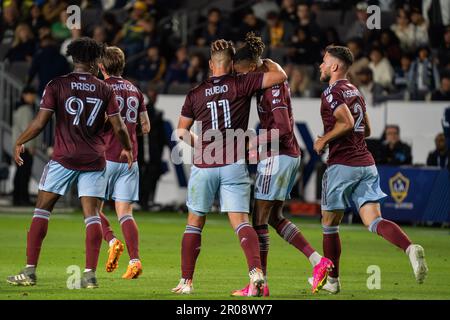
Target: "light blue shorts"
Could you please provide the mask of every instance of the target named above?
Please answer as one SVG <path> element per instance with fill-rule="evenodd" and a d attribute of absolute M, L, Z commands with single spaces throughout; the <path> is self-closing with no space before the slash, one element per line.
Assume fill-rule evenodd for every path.
<path fill-rule="evenodd" d="M 220 208 L 221 212 L 230 212 L 249 213 L 250 195 L 251 185 L 246 163 L 235 163 L 226 166 L 210 168 L 199 168 L 192 165 L 188 188 L 188 192 L 186 205 L 192 213 L 202 216 L 208 213 L 211 209 L 216 195 L 220 198 Z"/>
<path fill-rule="evenodd" d="M 285 155 L 278 155 L 263 160 L 258 163 L 256 180 L 255 185 L 255 199 L 271 201 L 277 200 L 284 201 L 290 198 L 290 193 L 295 183 L 297 173 L 298 173 L 301 161 L 301 157 L 293 157 Z"/>
<path fill-rule="evenodd" d="M 106 176 L 106 169 L 101 171 L 81 171 L 68 169 L 66 168 L 56 161 L 50 160 L 44 168 L 39 185 L 39 190 L 53 193 L 61 195 L 65 195 L 67 191 L 71 186 L 73 182 L 77 181 L 78 193 L 78 197 L 91 197 L 104 198 L 107 183 Z"/>
<path fill-rule="evenodd" d="M 128 167 L 128 163 L 120 163 L 109 161 L 107 161 L 106 169 L 107 185 L 105 200 L 111 200 L 125 202 L 134 202 L 139 200 L 139 170 L 137 162 L 134 162 L 130 170 Z"/>
<path fill-rule="evenodd" d="M 351 200 L 358 210 L 365 204 L 369 202 L 378 202 L 388 196 L 381 190 L 378 172 L 375 165 L 370 166 L 354 167 L 342 165 L 332 165 L 325 171 L 322 181 L 322 195 L 321 208 L 326 211 L 343 210 L 352 206 Z"/>

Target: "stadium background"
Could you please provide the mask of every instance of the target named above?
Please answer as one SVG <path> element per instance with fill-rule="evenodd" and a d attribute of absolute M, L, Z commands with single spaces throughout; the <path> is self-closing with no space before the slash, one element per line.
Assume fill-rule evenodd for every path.
<path fill-rule="evenodd" d="M 324 47 L 329 44 L 348 44 L 357 58 L 351 77 L 366 97 L 374 133 L 369 145 L 377 160 L 382 179 L 382 187 L 390 196 L 383 208 L 385 216 L 414 226 L 406 228 L 407 233 L 427 250 L 427 258 L 431 272 L 428 281 L 422 286 L 415 285 L 407 258 L 360 226 L 342 226 L 344 252 L 341 258 L 343 290 L 339 296 L 311 296 L 305 281 L 310 272 L 306 259 L 302 259 L 273 232 L 269 262 L 271 275 L 271 293 L 279 299 L 448 299 L 448 255 L 450 211 L 448 156 L 450 109 L 450 33 L 449 28 L 450 2 L 445 0 L 313 1 L 229 1 L 207 0 L 85 1 L 3 0 L 1 7 L 0 36 L 0 199 L 0 280 L 13 272 L 23 263 L 26 234 L 42 168 L 49 158 L 53 127 L 49 126 L 36 143 L 28 146 L 28 164 L 33 157 L 33 165 L 18 176 L 10 155 L 15 132 L 27 123 L 36 110 L 42 89 L 51 78 L 70 71 L 70 60 L 62 55 L 69 42 L 78 36 L 91 36 L 100 41 L 120 46 L 127 54 L 126 77 L 136 83 L 146 95 L 152 126 L 151 136 L 140 142 L 141 189 L 145 190 L 136 217 L 141 232 L 141 249 L 145 272 L 137 284 L 116 280 L 117 274 L 98 273 L 101 289 L 93 293 L 66 289 L 67 265 L 81 265 L 82 222 L 74 192 L 58 202 L 42 255 L 39 286 L 31 289 L 1 288 L 0 299 L 174 299 L 168 291 L 179 277 L 179 242 L 185 223 L 184 204 L 189 166 L 174 166 L 170 161 L 170 149 L 174 144 L 169 138 L 187 91 L 207 76 L 208 43 L 218 38 L 232 39 L 238 46 L 247 31 L 254 31 L 262 35 L 267 47 L 265 55 L 282 64 L 289 76 L 297 134 L 304 153 L 303 170 L 286 211 L 302 217 L 292 219 L 316 248 L 321 249 L 321 229 L 318 219 L 319 181 L 326 157 L 321 159 L 310 150 L 310 143 L 322 130 L 319 111 L 319 97 L 324 85 L 318 82 L 318 67 Z M 203 253 L 199 258 L 195 299 L 227 299 L 231 290 L 244 284 L 246 271 L 234 237 L 224 217 L 212 215 L 204 232 Z M 70 3 L 81 6 L 81 30 L 70 30 L 65 27 L 65 10 Z M 371 265 L 379 265 L 383 273 L 382 290 L 368 290 L 366 268 Z M 382 30 L 369 30 L 366 26 L 368 5 L 379 5 Z M 401 142 L 393 143 L 394 149 L 390 151 L 384 132 L 387 125 L 399 125 Z M 33 112 L 24 112 L 23 90 L 34 95 Z M 436 152 L 435 137 L 445 131 L 446 142 Z M 257 128 L 257 117 L 253 107 L 249 127 Z M 120 230 L 112 212 L 108 211 L 115 229 Z M 356 216 L 348 215 L 347 223 L 358 221 Z M 217 283 L 217 276 L 227 278 L 226 283 Z M 105 261 L 106 251 L 102 249 L 100 261 Z"/>

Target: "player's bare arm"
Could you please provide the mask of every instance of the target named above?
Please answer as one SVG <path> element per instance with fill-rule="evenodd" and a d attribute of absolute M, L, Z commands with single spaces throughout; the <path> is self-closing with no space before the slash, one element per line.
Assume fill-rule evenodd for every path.
<path fill-rule="evenodd" d="M 327 144 L 332 141 L 346 134 L 352 130 L 354 126 L 354 120 L 352 115 L 349 109 L 346 104 L 341 104 L 343 105 L 338 106 L 334 112 L 334 116 L 337 120 L 333 129 L 323 136 L 319 136 L 317 140 L 315 141 L 314 146 L 314 150 L 320 155 L 324 150 Z"/>
<path fill-rule="evenodd" d="M 53 112 L 48 110 L 43 110 L 41 109 L 27 128 L 18 138 L 15 144 L 14 151 L 14 155 L 15 161 L 20 167 L 24 162 L 20 155 L 20 154 L 24 152 L 24 144 L 38 136 L 39 134 L 44 128 L 53 115 Z"/>
<path fill-rule="evenodd" d="M 364 115 L 365 126 L 364 129 L 365 136 L 366 138 L 370 137 L 371 133 L 371 128 L 368 115 L 366 112 Z"/>
<path fill-rule="evenodd" d="M 132 145 L 129 134 L 127 128 L 120 115 L 120 114 L 108 117 L 113 129 L 115 134 L 118 139 L 123 147 L 123 150 L 121 156 L 126 157 L 127 159 L 129 170 L 132 166 L 133 162 L 133 158 Z"/>
<path fill-rule="evenodd" d="M 145 110 L 145 112 L 141 112 L 139 116 L 140 124 L 141 131 L 143 135 L 145 135 L 149 133 L 151 129 L 150 119 L 149 121 L 148 113 Z"/>
<path fill-rule="evenodd" d="M 190 128 L 191 128 L 194 122 L 195 121 L 191 118 L 180 116 L 176 132 L 178 138 L 192 147 L 195 145 L 196 136 L 190 132 Z"/>
<path fill-rule="evenodd" d="M 269 88 L 275 85 L 280 84 L 287 80 L 288 79 L 287 75 L 280 65 L 269 59 L 264 59 L 263 61 L 264 65 L 268 71 L 264 73 L 264 75 L 262 83 L 262 88 L 264 89 Z"/>

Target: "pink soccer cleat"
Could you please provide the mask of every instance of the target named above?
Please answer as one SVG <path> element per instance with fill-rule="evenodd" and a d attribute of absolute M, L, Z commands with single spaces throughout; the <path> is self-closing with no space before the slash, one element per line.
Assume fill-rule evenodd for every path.
<path fill-rule="evenodd" d="M 327 259 L 329 258 L 322 257 L 320 261 L 313 269 L 313 276 L 312 293 L 317 293 L 323 287 L 326 282 L 328 275 L 328 274 L 334 266 L 331 260 Z"/>
<path fill-rule="evenodd" d="M 246 287 L 240 290 L 233 291 L 231 295 L 233 296 L 240 297 L 250 297 L 255 295 L 251 292 L 250 288 L 250 284 L 249 283 Z M 263 290 L 263 297 L 267 297 L 270 295 L 269 292 L 269 288 L 267 284 L 265 284 Z"/>

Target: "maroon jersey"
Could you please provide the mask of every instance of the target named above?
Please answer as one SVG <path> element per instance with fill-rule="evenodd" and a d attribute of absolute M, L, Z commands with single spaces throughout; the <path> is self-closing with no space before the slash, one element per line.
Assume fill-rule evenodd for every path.
<path fill-rule="evenodd" d="M 211 77 L 189 92 L 182 108 L 181 115 L 198 121 L 201 125 L 202 145 L 198 148 L 194 148 L 194 164 L 199 167 L 217 167 L 232 163 L 245 158 L 245 149 L 240 139 L 227 139 L 227 135 L 237 130 L 241 129 L 245 132 L 248 127 L 249 114 L 252 95 L 258 90 L 262 88 L 263 73 L 249 73 L 240 75 L 225 75 L 218 77 Z M 215 139 L 210 136 L 217 132 L 222 137 L 222 141 L 218 143 Z"/>
<path fill-rule="evenodd" d="M 144 102 L 144 98 L 141 92 L 130 82 L 120 77 L 111 77 L 105 80 L 113 89 L 116 95 L 116 97 L 123 120 L 127 127 L 131 142 L 132 142 L 133 148 L 134 161 L 137 161 L 138 148 L 136 130 L 138 118 L 141 112 L 146 112 L 146 108 Z M 106 153 L 106 159 L 109 161 L 127 163 L 127 158 L 119 158 L 123 148 L 113 130 L 109 125 L 105 133 L 105 141 L 107 146 Z"/>
<path fill-rule="evenodd" d="M 67 75 L 58 77 L 49 82 L 46 87 L 40 105 L 41 109 L 54 112 L 56 117 L 56 124 L 54 148 L 52 159 L 68 169 L 83 171 L 94 171 L 103 170 L 105 166 L 105 142 L 103 136 L 105 121 L 105 115 L 111 116 L 119 114 L 119 108 L 112 88 L 89 73 L 78 73 L 74 72 Z"/>
<path fill-rule="evenodd" d="M 282 83 L 284 84 L 277 85 L 259 92 L 257 96 L 258 108 L 257 106 L 261 129 L 271 130 L 272 129 L 277 129 L 280 135 L 279 142 L 279 154 L 295 157 L 300 156 L 300 149 L 294 133 L 294 122 L 292 112 L 290 92 L 289 86 L 287 82 Z"/>
<path fill-rule="evenodd" d="M 321 96 L 321 113 L 325 134 L 333 129 L 336 122 L 334 115 L 336 108 L 344 104 L 348 107 L 353 116 L 355 125 L 352 131 L 341 137 L 334 140 L 329 143 L 329 150 L 328 165 L 339 164 L 350 166 L 369 166 L 375 164 L 374 160 L 371 154 L 368 150 L 365 140 L 365 120 L 364 116 L 366 111 L 366 105 L 364 99 L 358 89 L 347 80 L 346 79 L 337 81 L 326 89 Z"/>

